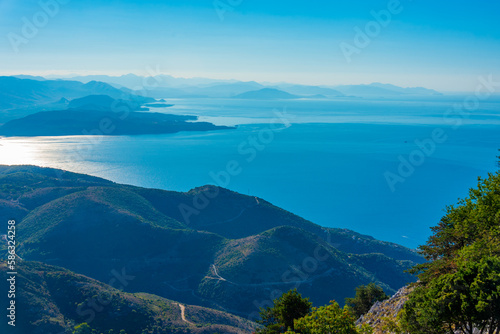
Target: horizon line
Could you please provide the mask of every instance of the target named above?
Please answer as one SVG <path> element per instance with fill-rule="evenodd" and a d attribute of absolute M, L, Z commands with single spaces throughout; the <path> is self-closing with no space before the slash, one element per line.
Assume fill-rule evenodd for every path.
<path fill-rule="evenodd" d="M 166 73 L 159 73 L 157 74 L 144 76 L 133 72 L 113 72 L 91 71 L 78 72 L 60 71 L 65 73 L 64 74 L 60 73 L 44 71 L 27 72 L 23 73 L 9 72 L 0 71 L 0 76 L 12 77 L 23 76 L 41 77 L 47 80 L 51 80 L 55 79 L 66 80 L 72 79 L 75 77 L 100 76 L 106 76 L 112 78 L 118 78 L 132 75 L 141 78 L 145 78 L 161 76 L 168 76 L 177 79 L 182 79 L 189 80 L 200 79 L 217 81 L 236 82 L 246 83 L 253 82 L 260 84 L 264 86 L 287 84 L 317 87 L 333 88 L 341 86 L 369 86 L 375 84 L 391 85 L 402 88 L 421 88 L 433 90 L 439 93 L 449 93 L 453 94 L 470 93 L 473 91 L 459 90 L 439 90 L 422 86 L 397 85 L 393 83 L 377 81 L 352 83 L 332 84 L 308 84 L 284 81 L 278 81 L 274 82 L 266 81 L 249 80 L 230 78 L 217 78 L 202 76 L 182 76 Z"/>

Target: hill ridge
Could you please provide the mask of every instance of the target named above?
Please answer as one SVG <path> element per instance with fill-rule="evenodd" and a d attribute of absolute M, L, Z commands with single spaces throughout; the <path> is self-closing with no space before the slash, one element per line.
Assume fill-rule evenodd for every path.
<path fill-rule="evenodd" d="M 18 251 L 22 258 L 57 265 L 104 282 L 109 280 L 110 269 L 123 267 L 142 282 L 148 282 L 147 286 L 133 282 L 126 288 L 126 292 L 147 292 L 186 304 L 205 306 L 248 317 L 258 310 L 253 301 L 270 299 L 269 290 L 287 290 L 296 286 L 317 305 L 323 305 L 334 299 L 341 302 L 352 294 L 356 286 L 375 282 L 391 293 L 415 278 L 407 274 L 398 274 L 422 259 L 412 250 L 343 229 L 321 227 L 255 196 L 242 195 L 229 190 L 210 185 L 196 188 L 184 193 L 117 184 L 100 178 L 34 166 L 0 166 L 0 202 L 17 222 L 19 246 Z M 188 222 L 184 220 L 180 209 L 181 205 L 195 205 L 196 197 L 210 194 L 218 194 Z M 372 267 L 375 261 L 380 268 Z"/>

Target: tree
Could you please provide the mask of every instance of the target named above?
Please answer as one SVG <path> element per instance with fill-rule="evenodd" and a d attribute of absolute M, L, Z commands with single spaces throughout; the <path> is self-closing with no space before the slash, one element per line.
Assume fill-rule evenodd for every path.
<path fill-rule="evenodd" d="M 331 301 L 329 305 L 317 308 L 313 308 L 311 314 L 308 315 L 295 321 L 295 329 L 303 334 L 323 334 L 327 333 L 344 334 L 358 334 L 355 324 L 355 319 L 350 309 L 346 306 L 342 309 L 337 302 Z"/>
<path fill-rule="evenodd" d="M 466 199 L 459 201 L 458 205 L 448 207 L 447 212 L 438 225 L 432 229 L 434 233 L 429 239 L 426 245 L 420 247 L 421 252 L 429 262 L 415 267 L 414 272 L 419 274 L 420 281 L 410 295 L 402 316 L 402 323 L 410 333 L 452 333 L 458 329 L 465 333 L 500 333 L 500 173 L 489 174 L 487 179 L 479 179 L 477 188 L 469 190 L 469 195 Z"/>
<path fill-rule="evenodd" d="M 429 282 L 424 286 L 417 287 L 417 292 L 411 295 L 409 300 L 405 306 L 405 322 L 409 330 L 413 333 L 453 333 L 458 328 L 464 333 L 475 333 L 477 329 L 481 333 L 494 333 L 495 329 L 500 333 L 500 257 L 486 257 L 476 261 L 466 261 L 462 258 L 457 259 L 457 270 L 451 273 L 443 274 Z"/>
<path fill-rule="evenodd" d="M 380 286 L 375 285 L 375 283 L 371 283 L 367 285 L 362 285 L 356 288 L 356 293 L 354 298 L 345 298 L 346 305 L 351 307 L 356 317 L 358 318 L 362 315 L 367 313 L 373 305 L 378 301 L 382 301 L 388 299 L 389 297 L 383 290 Z"/>
<path fill-rule="evenodd" d="M 86 323 L 82 323 L 74 327 L 74 329 L 73 334 L 92 334 L 93 331 L 92 330 L 90 326 Z"/>
<path fill-rule="evenodd" d="M 310 312 L 312 304 L 308 298 L 303 298 L 300 293 L 297 292 L 297 288 L 289 291 L 273 301 L 273 307 L 261 308 L 260 313 L 261 318 L 258 322 L 264 325 L 265 327 L 257 332 L 262 333 L 283 333 L 289 329 L 294 330 L 294 320 L 304 317 Z"/>

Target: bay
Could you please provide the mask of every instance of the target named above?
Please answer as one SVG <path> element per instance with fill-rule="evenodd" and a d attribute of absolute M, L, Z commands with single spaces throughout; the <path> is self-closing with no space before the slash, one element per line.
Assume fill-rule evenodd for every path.
<path fill-rule="evenodd" d="M 497 169 L 497 150 L 500 146 L 500 102 L 488 100 L 475 110 L 457 109 L 453 105 L 463 106 L 464 96 L 406 100 L 360 100 L 354 99 L 274 101 L 249 101 L 229 99 L 200 99 L 167 101 L 176 105 L 170 108 L 155 108 L 151 111 L 200 116 L 200 120 L 210 121 L 220 125 L 239 125 L 235 130 L 143 136 L 4 138 L 0 141 L 0 164 L 32 164 L 100 176 L 121 183 L 179 191 L 185 191 L 206 184 L 217 184 L 238 192 L 259 197 L 323 226 L 346 228 L 384 240 L 415 247 L 425 242 L 430 233 L 429 227 L 437 224 L 446 205 L 453 204 L 477 183 L 477 178 Z M 388 182 L 388 175 L 399 176 L 398 182 Z M 436 133 L 440 133 L 439 142 L 432 140 Z M 428 143 L 427 149 L 420 147 L 417 143 Z M 403 161 L 410 161 L 410 169 Z"/>

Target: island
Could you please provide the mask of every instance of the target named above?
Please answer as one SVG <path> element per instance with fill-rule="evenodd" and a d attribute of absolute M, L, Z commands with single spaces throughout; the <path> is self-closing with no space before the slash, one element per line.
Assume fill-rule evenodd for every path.
<path fill-rule="evenodd" d="M 235 96 L 232 98 L 239 99 L 265 100 L 278 99 L 297 99 L 302 97 L 295 95 L 276 89 L 269 88 L 265 88 L 259 90 L 246 92 Z"/>
<path fill-rule="evenodd" d="M 149 103 L 144 105 L 145 107 L 156 108 L 164 108 L 173 107 L 174 105 L 175 104 L 158 103 Z"/>
<path fill-rule="evenodd" d="M 159 113 L 130 111 L 126 108 L 118 108 L 114 111 L 100 110 L 74 109 L 39 112 L 20 119 L 9 121 L 0 127 L 0 136 L 10 137 L 17 136 L 29 137 L 34 136 L 61 136 L 84 135 L 135 135 L 176 133 L 183 131 L 208 131 L 233 129 L 235 127 L 219 126 L 206 122 L 197 122 L 198 116 L 175 115 Z"/>

